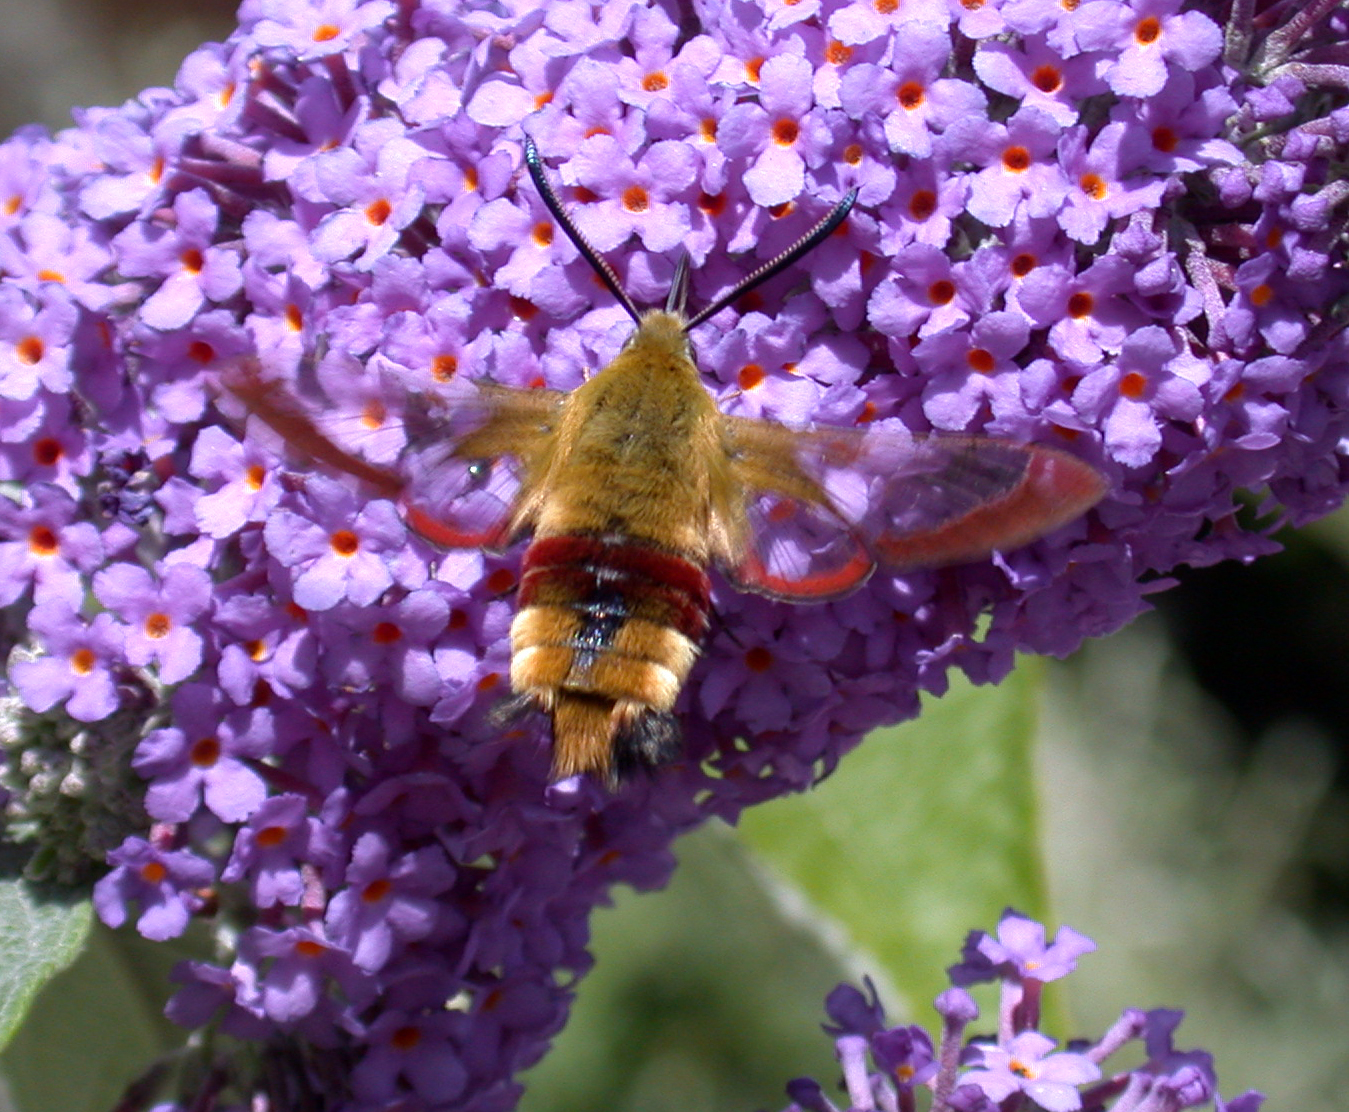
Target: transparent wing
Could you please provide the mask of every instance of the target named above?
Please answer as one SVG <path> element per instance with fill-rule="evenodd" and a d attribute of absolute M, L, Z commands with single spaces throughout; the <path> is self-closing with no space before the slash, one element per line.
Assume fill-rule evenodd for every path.
<path fill-rule="evenodd" d="M 406 482 L 403 497 L 409 524 L 429 540 L 445 547 L 502 547 L 530 523 L 538 501 L 538 479 L 545 473 L 556 423 L 566 396 L 558 391 L 512 389 L 493 385 L 480 385 L 472 396 L 447 409 L 420 410 L 408 416 L 409 446 L 399 465 Z"/>
<path fill-rule="evenodd" d="M 396 498 L 405 484 L 395 470 L 372 463 L 337 443 L 330 434 L 322 429 L 316 416 L 299 401 L 283 381 L 263 377 L 260 365 L 254 359 L 241 359 L 230 364 L 219 373 L 218 380 L 224 394 L 243 402 L 244 414 L 258 419 L 281 438 L 281 448 L 287 448 L 307 459 L 353 476 L 370 485 L 383 497 Z"/>
<path fill-rule="evenodd" d="M 726 418 L 727 437 L 733 468 L 742 487 L 743 518 L 729 533 L 739 536 L 738 554 L 727 563 L 732 578 L 744 588 L 791 599 L 826 598 L 845 593 L 863 581 L 877 562 L 898 571 L 968 562 L 1024 545 L 1085 512 L 1105 494 L 1105 481 L 1093 467 L 1057 449 L 980 437 L 913 436 L 900 429 L 792 431 L 763 422 Z"/>
<path fill-rule="evenodd" d="M 859 514 L 854 523 L 867 539 L 879 562 L 897 570 L 965 563 L 1023 546 L 1086 512 L 1104 496 L 1107 488 L 1103 477 L 1090 465 L 1057 449 L 989 438 L 932 436 L 912 439 L 878 432 L 860 436 L 860 457 L 847 482 L 842 512 Z M 835 450 L 826 450 L 825 458 L 834 458 Z"/>
<path fill-rule="evenodd" d="M 802 434 L 768 422 L 725 417 L 722 428 L 729 465 L 727 482 L 713 491 L 714 553 L 727 576 L 739 587 L 777 598 L 820 601 L 848 593 L 868 578 L 875 564 L 857 528 L 845 517 L 820 480 L 810 433 Z"/>
<path fill-rule="evenodd" d="M 358 453 L 361 436 L 352 417 L 336 414 L 317 415 L 298 400 L 284 382 L 264 380 L 255 360 L 239 360 L 220 374 L 222 388 L 281 437 L 286 446 L 307 459 L 353 476 L 373 487 L 379 495 L 400 502 L 410 527 L 442 547 L 503 547 L 527 522 L 534 500 L 530 490 L 551 445 L 551 434 L 565 395 L 555 391 L 510 389 L 493 385 L 466 385 L 453 400 L 417 395 L 407 399 L 398 436 L 406 445 L 391 466 L 375 465 Z M 388 427 L 377 433 L 387 439 Z"/>

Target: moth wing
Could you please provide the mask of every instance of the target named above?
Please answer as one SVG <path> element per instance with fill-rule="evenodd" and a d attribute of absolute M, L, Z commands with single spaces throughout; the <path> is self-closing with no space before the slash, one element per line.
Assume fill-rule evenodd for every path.
<path fill-rule="evenodd" d="M 480 383 L 471 396 L 439 412 L 422 410 L 408 416 L 409 444 L 399 467 L 407 483 L 402 497 L 409 525 L 427 539 L 443 547 L 501 548 L 530 524 L 543 494 L 542 485 L 554 443 L 554 432 L 567 395 L 551 390 L 521 390 Z"/>
<path fill-rule="evenodd" d="M 306 459 L 352 476 L 368 484 L 385 497 L 397 498 L 404 484 L 396 470 L 378 465 L 339 445 L 281 380 L 264 378 L 259 362 L 249 358 L 233 361 L 220 372 L 218 380 L 223 392 L 241 402 L 247 415 L 258 419 L 280 437 L 283 445 Z"/>
<path fill-rule="evenodd" d="M 1104 496 L 1108 484 L 1094 467 L 1059 449 L 992 438 L 934 435 L 915 437 L 899 430 L 820 434 L 812 451 L 824 471 L 822 482 L 844 515 L 863 536 L 879 562 L 893 570 L 910 570 L 971 562 L 1026 545 L 1086 512 Z"/>
<path fill-rule="evenodd" d="M 359 479 L 402 506 L 409 525 L 428 540 L 443 547 L 503 547 L 528 522 L 538 498 L 538 480 L 545 471 L 552 431 L 566 395 L 558 391 L 513 389 L 489 384 L 468 384 L 452 399 L 417 394 L 409 398 L 400 422 L 406 443 L 394 467 L 374 464 L 347 445 L 358 445 L 362 435 L 352 419 L 337 415 L 315 417 L 281 381 L 264 379 L 256 360 L 239 360 L 220 373 L 222 389 L 242 402 L 248 414 L 262 421 L 303 457 Z"/>
<path fill-rule="evenodd" d="M 820 429 L 797 433 L 765 422 L 727 418 L 732 465 L 744 485 L 741 558 L 732 565 L 732 578 L 746 588 L 779 597 L 827 599 L 860 585 L 876 563 L 899 571 L 969 562 L 1028 543 L 1085 512 L 1105 495 L 1105 480 L 1093 467 L 1058 449 L 983 437 L 914 436 L 901 429 Z"/>
<path fill-rule="evenodd" d="M 857 531 L 843 516 L 809 467 L 811 453 L 802 435 L 770 422 L 726 417 L 723 426 L 729 471 L 723 488 L 714 487 L 714 554 L 730 580 L 742 589 L 781 599 L 820 601 L 844 595 L 864 582 L 874 568 L 874 560 Z"/>

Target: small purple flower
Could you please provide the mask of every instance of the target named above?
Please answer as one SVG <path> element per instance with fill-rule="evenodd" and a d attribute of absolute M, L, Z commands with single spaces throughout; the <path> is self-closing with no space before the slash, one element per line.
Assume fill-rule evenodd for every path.
<path fill-rule="evenodd" d="M 1029 340 L 1029 326 L 1021 315 L 1007 311 L 989 313 L 976 320 L 968 330 L 954 329 L 927 337 L 913 349 L 916 363 L 927 372 L 927 383 L 923 391 L 923 411 L 936 429 L 958 431 L 968 428 L 981 406 L 988 405 L 994 419 L 989 425 L 1000 432 L 1015 431 L 1015 420 L 1026 412 L 1022 401 L 1018 367 L 1014 360 Z"/>
<path fill-rule="evenodd" d="M 635 233 L 649 252 L 664 252 L 682 241 L 690 226 L 686 207 L 675 200 L 694 183 L 698 163 L 686 144 L 656 142 L 635 162 L 611 136 L 597 135 L 583 143 L 574 162 L 575 183 L 603 198 L 576 213 L 577 224 L 600 251 L 614 248 Z"/>
<path fill-rule="evenodd" d="M 367 34 L 393 15 L 396 6 L 389 0 L 321 0 L 315 4 L 297 6 L 284 0 L 253 0 L 242 14 L 254 22 L 253 32 L 259 45 L 288 48 L 303 59 L 341 54 L 358 45 Z"/>
<path fill-rule="evenodd" d="M 238 706 L 248 705 L 256 696 L 261 683 L 273 694 L 286 697 L 309 686 L 314 681 L 317 665 L 317 648 L 306 612 L 295 606 L 281 607 L 270 597 L 247 594 L 223 599 L 214 614 L 216 624 L 220 627 L 218 677 L 221 687 Z"/>
<path fill-rule="evenodd" d="M 337 841 L 335 833 L 310 812 L 308 802 L 299 795 L 284 794 L 267 798 L 251 814 L 236 836 L 231 856 L 220 876 L 223 882 L 233 883 L 246 879 L 250 880 L 252 898 L 257 907 L 265 909 L 279 905 L 295 907 L 301 905 L 306 893 L 305 870 L 327 863 L 330 867 L 336 864 Z"/>
<path fill-rule="evenodd" d="M 159 941 L 180 936 L 186 928 L 192 914 L 202 906 L 203 900 L 198 890 L 210 884 L 214 878 L 214 870 L 210 862 L 186 850 L 163 851 L 141 838 L 130 837 L 107 857 L 114 869 L 95 884 L 93 896 L 94 907 L 105 924 L 115 929 L 127 920 L 127 904 L 135 903 L 141 906 L 136 928 L 147 938 Z"/>
<path fill-rule="evenodd" d="M 293 576 L 294 602 L 307 610 L 328 610 L 345 598 L 358 605 L 368 605 L 394 584 L 393 576 L 382 554 L 403 544 L 407 532 L 394 507 L 384 500 L 361 505 L 346 486 L 317 476 L 307 485 L 306 500 L 313 518 L 284 508 L 269 516 L 264 535 L 270 552 Z"/>
<path fill-rule="evenodd" d="M 1078 957 L 1095 951 L 1097 945 L 1092 940 L 1067 926 L 1061 926 L 1052 944 L 1046 943 L 1044 926 L 1009 909 L 1000 920 L 995 937 L 982 932 L 972 932 L 964 947 L 964 962 L 950 971 L 956 984 L 967 984 L 997 976 L 1030 979 L 1045 982 L 1056 980 L 1073 971 Z"/>
<path fill-rule="evenodd" d="M 124 646 L 125 660 L 136 666 L 157 664 L 160 681 L 167 684 L 177 684 L 197 671 L 202 659 L 202 637 L 190 627 L 210 606 L 212 581 L 202 569 L 186 563 L 171 564 L 165 570 L 161 584 L 156 585 L 150 574 L 138 565 L 117 563 L 103 569 L 95 576 L 94 587 L 98 600 L 128 623 Z"/>
<path fill-rule="evenodd" d="M 1052 116 L 1036 107 L 1022 107 L 1004 125 L 969 116 L 955 120 L 944 135 L 947 150 L 977 167 L 970 173 L 969 213 L 994 228 L 1010 224 L 1019 211 L 1030 217 L 1056 216 L 1069 189 L 1064 169 L 1050 157 L 1058 141 L 1061 128 Z"/>
<path fill-rule="evenodd" d="M 369 132 L 359 132 L 353 139 L 355 145 L 315 154 L 297 182 L 297 190 L 309 200 L 334 206 L 335 210 L 321 220 L 312 237 L 311 247 L 316 258 L 329 264 L 354 257 L 358 269 L 369 269 L 396 244 L 401 234 L 420 213 L 428 197 L 416 176 L 419 163 L 428 157 L 424 149 L 384 128 L 368 125 Z"/>
<path fill-rule="evenodd" d="M 874 1036 L 871 1041 L 871 1050 L 877 1066 L 889 1075 L 900 1089 L 909 1089 L 926 1084 L 934 1078 L 938 1069 L 931 1039 L 921 1027 L 909 1026 L 889 1029 Z"/>
<path fill-rule="evenodd" d="M 999 41 L 983 42 L 974 57 L 974 69 L 984 83 L 993 89 L 1045 112 L 1065 127 L 1077 123 L 1082 101 L 1103 91 L 1103 83 L 1097 74 L 1096 59 L 1089 55 L 1066 57 L 1041 38 L 1030 38 L 1018 49 L 1010 43 Z"/>
<path fill-rule="evenodd" d="M 1100 1070 L 1084 1055 L 1073 1053 L 1051 1053 L 1056 1042 L 1035 1031 L 1026 1031 L 1014 1037 L 1005 1048 L 976 1045 L 974 1067 L 962 1075 L 962 1083 L 979 1087 L 993 1102 L 1001 1102 L 1019 1090 L 1048 1112 L 1070 1112 L 1082 1106 L 1078 1086 L 1099 1078 Z"/>
<path fill-rule="evenodd" d="M 40 387 L 58 393 L 69 391 L 73 378 L 70 366 L 75 329 L 79 316 L 78 307 L 66 298 L 57 298 L 35 303 L 33 297 L 13 287 L 0 288 L 0 399 L 24 400 L 33 397 Z"/>
<path fill-rule="evenodd" d="M 810 65 L 802 57 L 785 54 L 768 59 L 760 72 L 760 102 L 734 106 L 726 113 L 717 129 L 717 144 L 729 159 L 745 159 L 751 163 L 741 176 L 752 201 L 763 207 L 783 204 L 798 197 L 805 187 L 806 168 L 818 166 L 825 160 L 831 137 L 823 112 L 813 106 Z"/>
<path fill-rule="evenodd" d="M 193 816 L 201 803 L 226 823 L 246 820 L 260 806 L 268 793 L 264 779 L 247 759 L 265 754 L 271 743 L 267 730 L 240 710 L 222 717 L 224 702 L 212 687 L 202 684 L 189 684 L 179 689 L 174 698 L 175 726 L 150 732 L 138 746 L 132 767 L 150 782 L 146 795 L 146 809 L 153 817 L 168 822 L 184 822 Z"/>
<path fill-rule="evenodd" d="M 1122 345 L 1118 361 L 1087 372 L 1073 394 L 1073 407 L 1087 420 L 1104 425 L 1105 445 L 1112 456 L 1126 466 L 1136 467 L 1145 465 L 1162 445 L 1161 419 L 1192 419 L 1200 413 L 1202 402 L 1201 388 L 1208 368 L 1177 349 L 1176 341 L 1158 326 L 1148 326 L 1131 335 Z"/>
<path fill-rule="evenodd" d="M 963 116 L 985 112 L 986 94 L 972 83 L 940 76 L 951 53 L 951 38 L 941 26 L 914 23 L 907 33 L 901 55 L 887 66 L 864 63 L 852 66 L 841 81 L 839 92 L 841 107 L 854 119 L 883 119 L 890 150 L 926 160 L 933 152 L 932 134 L 942 132 Z"/>
<path fill-rule="evenodd" d="M 1112 0 L 1097 0 L 1107 11 L 1100 12 L 1092 35 L 1085 41 L 1079 40 L 1088 49 L 1121 49 L 1118 58 L 1104 70 L 1105 80 L 1116 93 L 1122 96 L 1145 98 L 1160 92 L 1165 83 L 1169 64 L 1187 71 L 1194 71 L 1210 64 L 1218 57 L 1222 47 L 1222 30 L 1208 16 L 1196 11 L 1180 13 L 1178 0 L 1139 0 L 1129 5 L 1117 4 Z"/>
<path fill-rule="evenodd" d="M 120 702 L 114 670 L 122 661 L 123 631 L 111 614 L 100 614 L 87 624 L 66 601 L 57 600 L 37 605 L 29 615 L 28 626 L 42 641 L 46 653 L 31 660 L 21 660 L 13 664 L 10 673 L 13 683 L 28 706 L 34 711 L 44 712 L 62 702 L 71 718 L 87 722 L 97 721 L 111 715 Z"/>
<path fill-rule="evenodd" d="M 217 539 L 224 539 L 236 533 L 249 522 L 265 520 L 280 498 L 282 493 L 271 458 L 254 445 L 241 444 L 218 428 L 209 427 L 201 431 L 195 444 L 190 469 L 191 475 L 216 488 L 195 500 L 193 511 L 198 525 L 204 534 Z"/>
<path fill-rule="evenodd" d="M 438 913 L 434 897 L 451 885 L 455 873 L 440 850 L 430 846 L 394 859 L 387 840 L 372 832 L 362 835 L 355 844 L 345 878 L 347 887 L 337 892 L 329 902 L 326 923 L 330 936 L 350 951 L 357 966 L 374 972 L 384 966 L 393 952 L 395 941 L 406 943 L 431 936 L 443 919 Z"/>
<path fill-rule="evenodd" d="M 422 1101 L 439 1104 L 454 1100 L 464 1089 L 469 1075 L 453 1036 L 459 1025 L 452 1015 L 429 1016 L 391 1011 L 380 1016 L 370 1027 L 366 1040 L 371 1048 L 357 1067 L 352 1079 L 353 1089 L 359 1099 L 386 1107 L 404 1087 Z"/>
<path fill-rule="evenodd" d="M 398 697 L 415 706 L 431 706 L 442 694 L 442 682 L 430 647 L 445 630 L 450 618 L 450 606 L 443 595 L 431 589 L 422 589 L 410 593 L 393 607 L 381 610 L 357 609 L 329 611 L 333 620 L 349 630 L 347 653 L 332 653 L 327 662 L 328 673 L 334 682 L 352 689 L 390 685 Z"/>
<path fill-rule="evenodd" d="M 250 990 L 235 994 L 249 1000 L 261 1015 L 278 1024 L 317 1032 L 338 1016 L 327 989 L 336 985 L 351 1003 L 366 1000 L 371 995 L 368 982 L 352 962 L 351 955 L 326 939 L 318 924 L 275 931 L 254 927 L 240 941 L 240 952 L 251 960 L 244 968 L 252 973 L 254 963 L 264 971 Z"/>
<path fill-rule="evenodd" d="M 75 608 L 83 602 L 83 577 L 97 567 L 104 555 L 103 538 L 92 523 L 75 519 L 79 508 L 70 494 L 57 486 L 41 483 L 31 487 L 20 504 L 0 497 L 0 602 L 7 606 L 21 598 L 31 585 L 35 604 L 60 600 Z"/>
<path fill-rule="evenodd" d="M 145 300 L 142 311 L 148 326 L 166 331 L 186 325 L 209 302 L 223 302 L 239 291 L 242 282 L 238 257 L 234 250 L 214 245 L 219 219 L 218 209 L 203 189 L 181 194 L 173 203 L 172 226 L 132 224 L 116 241 L 122 272 L 132 277 L 148 277 L 162 280 L 157 290 Z"/>
<path fill-rule="evenodd" d="M 1141 176 L 1131 176 L 1132 167 L 1122 162 L 1121 149 L 1126 132 L 1123 124 L 1108 124 L 1095 135 L 1087 146 L 1086 129 L 1074 128 L 1061 140 L 1060 159 L 1071 183 L 1064 205 L 1057 217 L 1061 227 L 1075 241 L 1088 244 L 1096 243 L 1110 223 L 1142 209 L 1155 207 L 1161 198 L 1164 183 Z"/>

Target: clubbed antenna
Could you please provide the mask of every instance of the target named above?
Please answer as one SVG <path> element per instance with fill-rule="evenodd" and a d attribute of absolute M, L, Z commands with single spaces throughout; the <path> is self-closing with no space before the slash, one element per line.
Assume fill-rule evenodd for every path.
<path fill-rule="evenodd" d="M 815 227 L 783 252 L 751 273 L 731 290 L 701 310 L 686 323 L 686 330 L 690 330 L 708 319 L 735 300 L 785 269 L 828 237 L 845 219 L 856 201 L 858 190 L 853 187 Z"/>
<path fill-rule="evenodd" d="M 622 288 L 612 267 L 603 259 L 570 219 L 546 178 L 540 156 L 532 137 L 526 135 L 523 142 L 524 158 L 531 177 L 545 205 L 572 242 L 635 322 L 640 323 L 641 315 L 629 296 Z"/>

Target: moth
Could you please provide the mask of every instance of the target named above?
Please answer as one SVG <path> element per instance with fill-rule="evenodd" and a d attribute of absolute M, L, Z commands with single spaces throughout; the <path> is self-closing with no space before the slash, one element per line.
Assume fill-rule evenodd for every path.
<path fill-rule="evenodd" d="M 972 436 L 916 436 L 897 431 L 826 428 L 799 430 L 721 413 L 700 379 L 689 336 L 696 327 L 809 252 L 844 222 L 857 196 L 852 190 L 803 238 L 692 316 L 685 313 L 689 276 L 687 255 L 680 259 L 665 308 L 639 311 L 613 272 L 571 220 L 548 181 L 538 149 L 526 138 L 523 161 L 549 213 L 633 320 L 636 328 L 614 359 L 572 392 L 477 384 L 472 404 L 442 418 L 391 469 L 375 465 L 333 443 L 295 400 L 252 368 L 226 383 L 251 412 L 312 459 L 353 475 L 400 504 L 410 526 L 437 545 L 501 550 L 526 535 L 516 614 L 511 627 L 511 711 L 538 708 L 552 719 L 554 777 L 593 773 L 612 783 L 636 768 L 660 766 L 680 755 L 680 731 L 673 709 L 708 629 L 712 565 L 739 589 L 799 603 L 834 599 L 860 587 L 877 565 L 902 571 L 968 562 L 1027 543 L 1085 512 L 1104 495 L 1105 483 L 1095 468 L 1057 449 Z"/>

